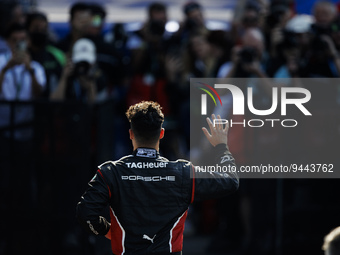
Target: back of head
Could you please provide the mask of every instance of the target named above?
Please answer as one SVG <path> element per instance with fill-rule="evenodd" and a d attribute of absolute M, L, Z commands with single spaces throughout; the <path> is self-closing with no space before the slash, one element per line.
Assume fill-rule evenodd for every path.
<path fill-rule="evenodd" d="M 183 11 L 186 16 L 187 16 L 194 10 L 201 10 L 201 5 L 199 3 L 195 2 L 190 2 L 186 3 L 183 7 Z"/>
<path fill-rule="evenodd" d="M 156 144 L 159 139 L 163 121 L 164 121 L 164 116 L 162 112 L 161 107 L 158 103 L 149 101 L 143 101 L 134 105 L 130 106 L 126 113 L 127 118 L 131 124 L 131 128 L 134 134 L 136 141 L 141 145 L 147 146 L 148 145 L 152 145 Z"/>
<path fill-rule="evenodd" d="M 76 12 L 81 11 L 86 11 L 86 10 L 90 11 L 90 7 L 89 4 L 88 4 L 84 2 L 76 2 L 78 3 L 73 4 L 70 10 L 70 18 L 72 21 L 74 17 Z"/>
<path fill-rule="evenodd" d="M 162 3 L 158 2 L 155 2 L 151 3 L 148 7 L 148 14 L 150 18 L 152 14 L 154 12 L 166 12 L 166 6 Z"/>
<path fill-rule="evenodd" d="M 27 30 L 29 31 L 32 23 L 36 20 L 41 20 L 47 23 L 48 23 L 48 21 L 47 17 L 44 13 L 40 12 L 34 12 L 27 14 L 26 18 L 26 22 L 25 25 Z"/>
<path fill-rule="evenodd" d="M 103 19 L 105 19 L 106 15 L 106 12 L 104 8 L 99 4 L 95 3 L 91 3 L 89 6 L 89 7 L 91 11 L 92 15 L 98 15 Z"/>
<path fill-rule="evenodd" d="M 324 241 L 323 247 L 322 248 L 325 252 L 326 255 L 340 255 L 340 227 L 336 227 L 338 228 L 333 229 L 329 234 L 325 236 Z"/>

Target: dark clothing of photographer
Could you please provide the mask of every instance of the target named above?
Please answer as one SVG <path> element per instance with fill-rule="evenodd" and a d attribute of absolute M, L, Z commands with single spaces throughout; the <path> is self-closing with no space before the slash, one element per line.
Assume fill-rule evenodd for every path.
<path fill-rule="evenodd" d="M 106 86 L 105 85 L 106 81 L 100 69 L 96 66 L 91 68 L 93 70 L 85 70 L 89 67 L 78 65 L 76 65 L 74 71 L 73 75 L 67 79 L 67 82 L 65 94 L 65 99 L 78 100 L 83 102 L 87 102 L 90 98 L 89 97 L 89 90 L 81 84 L 85 79 L 90 82 L 94 83 L 96 87 L 96 94 L 97 94 L 104 90 Z M 81 69 L 86 69 L 82 72 Z"/>

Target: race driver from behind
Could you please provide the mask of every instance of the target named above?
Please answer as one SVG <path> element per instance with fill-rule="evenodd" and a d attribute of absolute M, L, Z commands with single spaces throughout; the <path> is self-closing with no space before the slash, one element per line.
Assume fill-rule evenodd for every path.
<path fill-rule="evenodd" d="M 159 155 L 159 144 L 164 135 L 162 124 L 164 120 L 164 116 L 158 103 L 146 101 L 130 106 L 126 114 L 131 126 L 129 132 L 133 147 L 133 153 L 116 161 L 110 161 L 101 165 L 93 179 L 89 183 L 89 188 L 83 195 L 77 206 L 77 217 L 81 224 L 90 232 L 96 235 L 104 235 L 111 240 L 112 251 L 114 255 L 122 254 L 133 255 L 151 255 L 182 254 L 184 224 L 187 214 L 189 205 L 195 200 L 216 198 L 227 195 L 237 190 L 239 183 L 237 173 L 208 173 L 208 176 L 202 176 L 203 172 L 196 171 L 191 162 L 183 160 L 170 161 Z M 211 120 L 207 117 L 210 133 L 206 128 L 202 128 L 205 135 L 213 147 L 213 155 L 216 155 L 216 164 L 223 166 L 235 165 L 234 160 L 228 149 L 227 142 L 228 127 L 220 124 L 214 127 Z M 109 204 L 111 218 L 110 222 L 100 215 L 102 211 Z M 212 121 L 216 117 L 212 115 Z"/>

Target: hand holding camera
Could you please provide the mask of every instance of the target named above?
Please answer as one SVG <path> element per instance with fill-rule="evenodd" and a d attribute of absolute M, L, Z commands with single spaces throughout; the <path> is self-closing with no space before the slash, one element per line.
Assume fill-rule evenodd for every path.
<path fill-rule="evenodd" d="M 65 66 L 64 67 L 62 75 L 62 78 L 69 78 L 73 72 L 74 65 L 73 64 L 72 60 L 69 58 L 68 58 Z"/>
<path fill-rule="evenodd" d="M 240 66 L 243 70 L 244 71 L 251 74 L 259 74 L 260 71 L 261 73 L 261 68 L 258 54 L 255 48 L 251 47 L 242 47 L 238 52 L 238 62 Z"/>
<path fill-rule="evenodd" d="M 16 46 L 15 50 L 13 51 L 11 59 L 7 62 L 6 66 L 4 67 L 5 71 L 17 65 L 19 65 L 24 64 L 26 69 L 29 70 L 32 68 L 30 66 L 31 58 L 27 51 L 26 52 L 27 46 L 26 41 L 19 41 Z"/>

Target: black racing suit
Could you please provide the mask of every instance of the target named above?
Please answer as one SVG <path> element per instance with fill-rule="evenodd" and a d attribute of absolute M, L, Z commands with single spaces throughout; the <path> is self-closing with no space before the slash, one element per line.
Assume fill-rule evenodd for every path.
<path fill-rule="evenodd" d="M 184 223 L 187 215 L 189 205 L 195 200 L 221 197 L 237 190 L 239 183 L 237 173 L 204 173 L 196 170 L 190 162 L 184 160 L 170 161 L 163 157 L 154 149 L 138 148 L 133 154 L 122 158 L 117 161 L 110 161 L 100 165 L 96 174 L 89 183 L 89 187 L 82 197 L 77 206 L 77 218 L 86 229 L 97 235 L 104 235 L 111 231 L 111 242 L 112 250 L 115 255 L 122 254 L 133 255 L 156 254 L 181 254 L 183 242 Z M 217 156 L 216 163 L 222 166 L 235 166 L 234 160 L 224 143 L 213 148 L 213 155 Z M 108 205 L 110 206 L 111 224 L 103 216 L 99 216 L 101 212 Z M 204 174 L 209 176 L 203 176 L 208 178 L 201 178 Z"/>

